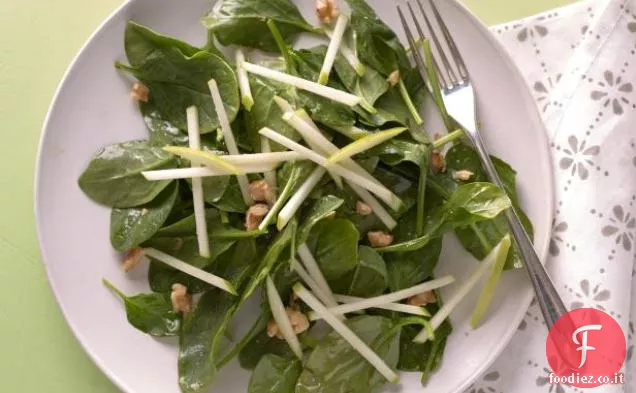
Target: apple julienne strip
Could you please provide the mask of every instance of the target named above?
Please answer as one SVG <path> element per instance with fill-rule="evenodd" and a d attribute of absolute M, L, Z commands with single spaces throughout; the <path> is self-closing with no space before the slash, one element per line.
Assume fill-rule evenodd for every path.
<path fill-rule="evenodd" d="M 243 65 L 247 72 L 252 73 L 267 78 L 299 88 L 324 97 L 351 107 L 358 105 L 362 100 L 361 98 L 352 94 L 311 81 L 294 76 L 258 65 L 247 62 Z"/>

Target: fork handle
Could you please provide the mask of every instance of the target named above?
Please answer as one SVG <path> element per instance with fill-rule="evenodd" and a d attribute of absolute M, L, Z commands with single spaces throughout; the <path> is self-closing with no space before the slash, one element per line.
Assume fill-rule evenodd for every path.
<path fill-rule="evenodd" d="M 548 274 L 543 265 L 530 239 L 513 207 L 511 207 L 504 212 L 513 237 L 519 251 L 522 257 L 526 271 L 534 288 L 539 305 L 548 328 L 549 329 L 553 326 L 556 321 L 568 311 Z M 501 180 L 488 153 L 484 142 L 479 132 L 469 132 L 467 133 L 475 146 L 490 180 L 503 190 L 505 189 Z"/>

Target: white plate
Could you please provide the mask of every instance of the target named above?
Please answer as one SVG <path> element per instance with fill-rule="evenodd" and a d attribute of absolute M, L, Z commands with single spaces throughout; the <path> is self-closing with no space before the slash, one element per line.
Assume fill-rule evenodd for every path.
<path fill-rule="evenodd" d="M 173 340 L 156 340 L 138 332 L 126 322 L 122 305 L 99 281 L 106 276 L 126 292 L 133 293 L 147 290 L 146 277 L 141 270 L 127 277 L 121 272 L 119 258 L 109 245 L 109 210 L 92 203 L 78 188 L 77 179 L 92 155 L 105 145 L 146 136 L 146 130 L 136 107 L 128 98 L 129 83 L 113 67 L 114 60 L 124 60 L 123 35 L 126 22 L 131 19 L 173 36 L 201 45 L 206 36 L 198 20 L 211 5 L 209 0 L 133 0 L 124 5 L 101 26 L 81 51 L 67 72 L 49 112 L 41 142 L 36 181 L 36 215 L 42 255 L 55 295 L 70 326 L 80 342 L 99 367 L 120 387 L 128 393 L 177 393 L 177 351 Z M 535 226 L 535 243 L 540 255 L 546 256 L 553 209 L 553 188 L 551 164 L 546 136 L 534 103 L 518 71 L 492 35 L 462 5 L 449 1 L 439 3 L 464 55 L 480 98 L 480 117 L 487 141 L 493 152 L 510 162 L 519 172 L 520 193 L 523 204 Z M 531 290 L 523 271 L 506 273 L 498 289 L 492 309 L 484 325 L 474 332 L 467 324 L 472 305 L 467 302 L 452 315 L 455 330 L 449 341 L 442 368 L 434 375 L 425 391 L 440 393 L 461 392 L 488 367 L 506 345 L 517 328 L 531 299 Z M 460 248 L 452 237 L 447 238 L 441 269 L 456 274 L 459 282 L 473 270 L 477 263 Z M 233 364 L 223 370 L 213 391 L 225 393 L 245 393 L 249 374 Z M 393 1 L 374 0 L 370 2 L 386 22 L 401 34 Z M 422 392 L 418 374 L 402 376 L 402 392 Z M 298 0 L 309 21 L 315 21 L 312 10 L 313 0 Z"/>

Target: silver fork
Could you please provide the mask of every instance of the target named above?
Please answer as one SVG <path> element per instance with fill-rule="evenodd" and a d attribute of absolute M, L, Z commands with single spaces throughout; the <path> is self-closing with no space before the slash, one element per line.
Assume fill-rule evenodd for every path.
<path fill-rule="evenodd" d="M 493 165 L 482 137 L 478 129 L 475 113 L 475 97 L 468 71 L 454 41 L 437 8 L 432 0 L 426 0 L 441 32 L 440 38 L 433 27 L 427 11 L 420 0 L 415 0 L 431 38 L 431 46 L 437 48 L 437 55 L 433 57 L 433 65 L 436 69 L 442 90 L 443 100 L 448 113 L 460 124 L 478 152 L 484 167 L 491 181 L 503 190 L 503 184 Z M 532 242 L 514 209 L 510 208 L 505 213 L 513 237 L 522 257 L 548 328 L 551 328 L 559 317 L 565 314 L 567 310 L 553 284 L 533 246 Z M 424 81 L 428 80 L 426 66 L 418 47 L 417 42 L 405 17 L 399 4 L 397 8 L 418 69 Z M 407 2 L 408 10 L 421 41 L 426 38 L 411 3 Z M 442 46 L 442 42 L 446 42 L 447 50 Z"/>

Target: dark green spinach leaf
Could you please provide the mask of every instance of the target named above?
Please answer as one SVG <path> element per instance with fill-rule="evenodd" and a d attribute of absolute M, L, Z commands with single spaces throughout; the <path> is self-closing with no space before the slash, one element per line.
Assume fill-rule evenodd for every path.
<path fill-rule="evenodd" d="M 245 122 L 248 136 L 250 143 L 256 151 L 260 151 L 260 140 L 261 136 L 257 133 L 264 127 L 268 127 L 289 138 L 296 141 L 300 140 L 300 135 L 282 119 L 283 112 L 274 100 L 274 97 L 279 96 L 290 102 L 292 106 L 296 106 L 296 95 L 288 86 L 275 83 L 268 79 L 255 76 L 250 76 L 250 84 L 255 104 L 250 112 L 244 112 Z M 272 143 L 272 151 L 286 150 L 288 149 L 280 147 L 277 143 Z"/>
<path fill-rule="evenodd" d="M 461 243 L 475 258 L 482 260 L 501 240 L 509 231 L 506 219 L 502 214 L 493 219 L 476 223 L 470 227 L 456 229 L 456 233 Z M 456 144 L 446 153 L 447 167 L 447 173 L 444 185 L 449 189 L 454 189 L 464 182 L 455 179 L 452 174 L 460 170 L 469 170 L 474 174 L 467 182 L 488 181 L 488 177 L 482 167 L 481 162 L 477 154 L 471 147 L 461 144 Z M 504 185 L 505 190 L 530 237 L 534 236 L 532 224 L 519 204 L 516 186 L 516 173 L 512 167 L 497 157 L 491 157 L 498 173 Z M 518 250 L 515 245 L 509 253 L 505 268 L 520 268 L 522 264 Z"/>
<path fill-rule="evenodd" d="M 321 96 L 305 91 L 298 91 L 298 103 L 307 109 L 312 119 L 319 123 L 332 128 L 347 127 L 354 125 L 356 120 L 355 113 L 350 107 Z M 308 80 L 317 80 L 323 63 L 326 51 L 326 46 L 318 46 L 310 49 L 303 49 L 296 51 L 292 50 L 291 55 L 297 75 Z M 328 86 L 341 90 L 347 90 L 335 77 L 329 80 Z"/>
<path fill-rule="evenodd" d="M 104 279 L 103 281 L 105 285 L 119 296 L 124 302 L 128 321 L 133 326 L 139 330 L 152 336 L 161 337 L 177 335 L 180 329 L 181 323 L 181 315 L 173 311 L 172 304 L 169 293 L 158 293 L 140 294 L 129 297 L 118 289 L 108 281 Z"/>
<path fill-rule="evenodd" d="M 332 195 L 326 195 L 317 200 L 309 209 L 301 221 L 297 234 L 297 244 L 302 244 L 306 242 L 313 227 L 322 220 L 328 217 L 340 207 L 344 202 L 344 200 Z"/>
<path fill-rule="evenodd" d="M 150 146 L 147 141 L 131 141 L 105 147 L 96 154 L 80 177 L 78 183 L 84 193 L 96 202 L 110 207 L 125 208 L 138 206 L 150 202 L 169 185 L 171 181 L 147 181 L 140 173 L 144 171 L 170 168 L 176 166 L 176 162 L 173 156 L 158 148 Z"/>
<path fill-rule="evenodd" d="M 241 351 L 238 358 L 241 366 L 242 367 L 249 370 L 254 369 L 265 356 L 270 355 L 274 355 L 289 360 L 293 359 L 295 356 L 286 341 L 275 337 L 271 337 L 268 335 L 266 330 L 263 330 L 252 339 Z"/>
<path fill-rule="evenodd" d="M 300 361 L 296 359 L 292 360 L 269 354 L 264 356 L 259 362 L 251 376 L 248 391 L 248 393 L 293 393 L 296 382 L 302 371 L 302 365 Z"/>
<path fill-rule="evenodd" d="M 472 183 L 460 186 L 431 218 L 426 225 L 423 236 L 407 241 L 378 249 L 384 252 L 398 252 L 413 251 L 423 248 L 433 239 L 440 236 L 450 230 L 467 226 L 483 220 L 492 219 L 510 206 L 511 202 L 503 190 L 490 183 Z"/>
<path fill-rule="evenodd" d="M 411 67 L 404 47 L 395 34 L 377 15 L 373 9 L 367 4 L 365 0 L 347 0 L 352 12 L 350 23 L 350 27 L 357 35 L 357 48 L 358 56 L 362 61 L 381 73 L 386 76 L 395 70 L 399 70 L 403 73 Z"/>
<path fill-rule="evenodd" d="M 168 121 L 164 119 L 152 103 L 146 103 L 140 102 L 140 110 L 149 133 L 149 143 L 151 146 L 162 147 L 169 145 L 188 145 L 188 135 Z"/>
<path fill-rule="evenodd" d="M 360 235 L 358 231 L 352 222 L 344 219 L 330 220 L 324 221 L 315 227 L 316 235 L 314 255 L 324 275 L 327 280 L 335 280 L 352 271 L 358 265 L 358 242 Z"/>
<path fill-rule="evenodd" d="M 386 383 L 385 378 L 378 373 L 357 351 L 336 332 L 332 332 L 319 341 L 317 346 L 311 353 L 296 385 L 295 393 L 329 393 L 336 392 L 359 393 L 369 393 L 375 391 Z M 351 330 L 381 356 L 389 367 L 396 367 L 399 359 L 400 330 L 394 331 L 394 325 L 390 319 L 379 316 L 359 316 L 347 320 L 346 323 Z"/>
<path fill-rule="evenodd" d="M 161 51 L 172 48 L 177 49 L 187 56 L 192 56 L 202 50 L 180 40 L 160 34 L 145 26 L 139 24 L 133 21 L 129 21 L 126 28 L 124 38 L 125 50 L 128 60 L 132 66 L 137 66 L 142 64 L 150 57 L 157 56 L 161 56 Z M 221 55 L 218 51 L 217 55 Z"/>
<path fill-rule="evenodd" d="M 421 372 L 428 375 L 440 366 L 442 357 L 448 336 L 452 333 L 452 326 L 448 320 L 445 320 L 435 332 L 435 339 L 422 344 L 415 343 L 413 340 L 421 331 L 421 327 L 417 326 L 407 326 L 402 329 L 402 333 L 400 341 L 400 357 L 398 365 L 398 369 L 402 371 Z M 432 312 L 436 312 L 437 307 L 429 307 Z"/>
<path fill-rule="evenodd" d="M 355 70 L 343 56 L 339 53 L 334 63 L 334 69 L 341 81 L 349 92 L 363 98 L 369 106 L 373 106 L 377 100 L 379 98 L 386 93 L 389 87 L 385 77 L 372 68 L 366 67 L 364 75 L 360 77 Z"/>
<path fill-rule="evenodd" d="M 289 0 L 219 0 L 214 7 L 203 19 L 204 24 L 217 38 L 222 45 L 237 45 L 253 47 L 273 52 L 277 49 L 276 43 L 266 23 L 270 19 L 275 21 L 285 41 L 290 44 L 299 33 L 315 31 L 315 28 L 304 19 L 294 4 Z"/>
<path fill-rule="evenodd" d="M 280 257 L 283 252 L 291 242 L 293 225 L 288 225 L 283 231 L 279 233 L 275 239 L 271 242 L 267 251 L 257 268 L 255 273 L 252 278 L 247 284 L 241 298 L 242 303 L 249 298 L 256 289 L 270 273 L 271 271 L 276 270 L 277 266 L 281 261 Z"/>
<path fill-rule="evenodd" d="M 116 62 L 116 67 L 132 74 L 148 87 L 150 91 L 150 101 L 164 119 L 180 129 L 187 129 L 186 109 L 191 106 L 197 106 L 199 111 L 200 133 L 208 133 L 214 131 L 220 126 L 208 86 L 209 79 L 216 79 L 229 120 L 233 121 L 237 115 L 240 105 L 237 80 L 233 70 L 223 58 L 206 51 L 202 51 L 190 56 L 186 55 L 176 48 L 172 47 L 159 47 L 153 55 L 147 58 L 138 65 L 128 66 Z"/>
<path fill-rule="evenodd" d="M 199 301 L 193 313 L 185 314 L 180 339 L 180 351 L 178 360 L 179 384 L 183 393 L 197 393 L 207 391 L 213 385 L 217 372 L 215 362 L 218 354 L 220 342 L 226 331 L 229 322 L 237 307 L 238 298 L 217 289 L 212 289 L 204 294 Z"/>
<path fill-rule="evenodd" d="M 219 256 L 225 253 L 235 244 L 236 240 L 228 239 L 210 239 L 211 248 L 212 254 L 210 258 L 204 258 L 199 255 L 198 241 L 195 236 L 186 236 L 184 237 L 164 237 L 151 239 L 143 245 L 147 247 L 152 247 L 164 252 L 196 267 L 218 274 L 220 273 L 215 269 L 214 263 Z M 210 285 L 180 271 L 174 269 L 158 261 L 151 261 L 148 273 L 148 279 L 151 289 L 155 292 L 169 292 L 173 284 L 180 283 L 188 287 L 189 293 L 198 293 L 209 289 Z"/>
<path fill-rule="evenodd" d="M 113 209 L 111 213 L 110 226 L 110 236 L 111 244 L 116 251 L 123 252 L 129 250 L 149 239 L 160 229 L 170 214 L 174 206 L 178 193 L 178 182 L 172 182 L 174 183 L 163 191 L 151 202 L 138 207 L 123 209 Z"/>
<path fill-rule="evenodd" d="M 353 274 L 347 293 L 352 296 L 367 297 L 371 297 L 380 295 L 388 288 L 388 279 L 386 263 L 380 254 L 372 248 L 365 246 L 360 246 L 358 251 L 359 257 L 359 262 Z"/>

